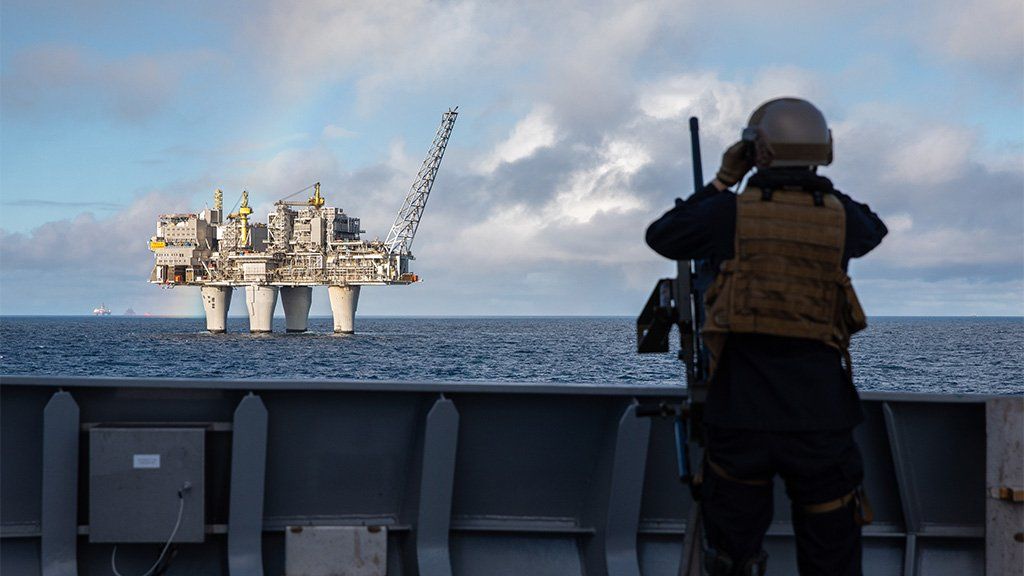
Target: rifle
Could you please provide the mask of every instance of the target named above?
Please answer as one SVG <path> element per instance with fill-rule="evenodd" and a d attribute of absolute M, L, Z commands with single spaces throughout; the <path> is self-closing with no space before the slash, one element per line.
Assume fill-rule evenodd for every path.
<path fill-rule="evenodd" d="M 680 344 L 679 359 L 685 363 L 687 396 L 683 403 L 661 402 L 657 404 L 641 404 L 637 409 L 637 416 L 673 418 L 674 424 L 679 480 L 690 488 L 694 500 L 688 519 L 680 571 L 681 576 L 701 574 L 703 560 L 699 492 L 700 479 L 691 464 L 691 454 L 695 455 L 698 464 L 702 455 L 703 440 L 702 417 L 708 382 L 708 356 L 701 337 L 701 330 L 704 320 L 704 295 L 714 275 L 707 260 L 677 261 L 677 277 L 659 280 L 637 320 L 637 353 L 663 353 L 669 351 L 669 337 L 673 324 L 679 328 Z M 692 116 L 689 120 L 695 193 L 704 187 L 700 150 L 698 118 Z"/>

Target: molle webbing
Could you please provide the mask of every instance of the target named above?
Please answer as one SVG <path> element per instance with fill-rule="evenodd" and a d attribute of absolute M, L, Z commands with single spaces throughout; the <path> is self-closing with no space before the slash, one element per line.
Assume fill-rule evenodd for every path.
<path fill-rule="evenodd" d="M 715 361 L 720 354 L 726 334 L 733 332 L 754 333 L 819 340 L 842 351 L 847 348 L 850 333 L 862 328 L 863 316 L 842 265 L 845 236 L 845 213 L 843 205 L 832 193 L 816 196 L 809 191 L 781 189 L 764 195 L 761 189 L 749 187 L 737 197 L 737 213 L 734 258 L 723 263 L 715 283 L 705 299 L 708 312 L 704 333 Z"/>
<path fill-rule="evenodd" d="M 735 279 L 731 330 L 827 340 L 831 339 L 837 297 L 836 282 L 839 277 L 845 234 L 845 215 L 842 205 L 834 195 L 828 195 L 823 206 L 815 206 L 812 195 L 802 191 L 775 191 L 770 201 L 763 201 L 761 194 L 751 190 L 737 198 L 736 258 L 729 263 L 734 269 Z"/>

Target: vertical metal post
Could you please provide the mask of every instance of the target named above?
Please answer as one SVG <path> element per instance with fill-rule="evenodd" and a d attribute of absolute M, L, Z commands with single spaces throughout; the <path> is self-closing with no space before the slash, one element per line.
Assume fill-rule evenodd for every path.
<path fill-rule="evenodd" d="M 702 509 L 698 502 L 694 502 L 691 506 L 688 514 L 679 571 L 679 576 L 695 576 L 703 573 L 703 526 Z"/>
<path fill-rule="evenodd" d="M 620 418 L 615 442 L 605 524 L 598 537 L 603 535 L 605 560 L 608 576 L 640 576 L 637 542 L 651 423 L 651 418 L 637 418 L 635 403 L 628 406 Z"/>
<path fill-rule="evenodd" d="M 449 540 L 459 422 L 459 414 L 453 402 L 442 396 L 434 404 L 427 416 L 424 437 L 418 505 L 418 517 L 415 529 L 415 541 L 417 565 L 420 576 L 452 576 Z"/>
<path fill-rule="evenodd" d="M 1018 396 L 987 400 L 986 405 L 986 424 L 987 440 L 986 463 L 986 485 L 988 492 L 986 503 L 986 574 L 1018 574 L 1024 564 L 1024 482 L 1024 399 Z"/>
<path fill-rule="evenodd" d="M 62 390 L 53 395 L 44 410 L 43 427 L 42 495 L 41 510 L 41 573 L 45 576 L 77 576 L 77 512 L 79 433 L 79 407 L 70 394 Z"/>
<path fill-rule="evenodd" d="M 913 481 L 913 476 L 909 463 L 909 458 L 903 445 L 899 431 L 899 426 L 893 409 L 890 403 L 884 402 L 882 406 L 894 467 L 905 524 L 906 536 L 903 573 L 909 575 L 916 574 L 916 562 L 917 558 L 916 543 L 916 537 L 920 529 L 920 516 L 918 508 L 917 494 Z"/>
<path fill-rule="evenodd" d="M 233 425 L 228 534 L 228 571 L 231 576 L 263 576 L 262 557 L 263 505 L 264 500 L 268 415 L 260 397 L 250 393 L 239 404 L 235 412 Z"/>

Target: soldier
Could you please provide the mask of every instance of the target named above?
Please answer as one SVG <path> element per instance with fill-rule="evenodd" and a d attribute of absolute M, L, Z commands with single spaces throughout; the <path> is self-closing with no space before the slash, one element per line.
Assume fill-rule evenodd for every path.
<path fill-rule="evenodd" d="M 676 260 L 709 259 L 717 275 L 705 298 L 706 319 L 703 334 L 710 357 L 711 375 L 704 415 L 706 444 L 701 494 L 707 543 L 705 569 L 713 576 L 764 574 L 767 557 L 761 546 L 773 514 L 773 477 L 780 474 L 791 502 L 800 575 L 861 575 L 861 525 L 871 519 L 861 487 L 863 463 L 852 430 L 864 419 L 854 384 L 848 350 L 850 335 L 867 325 L 846 271 L 849 259 L 863 256 L 879 244 L 888 231 L 876 213 L 837 190 L 816 168 L 832 163 L 832 136 L 820 111 L 809 102 L 792 97 L 767 101 L 752 114 L 742 140 L 727 149 L 714 181 L 649 225 L 645 241 L 659 254 Z M 757 170 L 739 195 L 728 190 L 756 166 Z"/>

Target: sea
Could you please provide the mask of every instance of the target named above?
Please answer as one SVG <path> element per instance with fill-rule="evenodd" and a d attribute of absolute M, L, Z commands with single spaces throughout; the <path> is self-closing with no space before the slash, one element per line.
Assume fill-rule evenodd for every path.
<path fill-rule="evenodd" d="M 274 334 L 248 334 L 246 317 L 229 318 L 227 334 L 206 333 L 203 319 L 129 316 L 48 317 L 0 316 L 0 375 L 53 375 L 251 379 L 348 379 L 402 381 L 483 381 L 668 386 L 684 386 L 682 364 L 676 357 L 677 339 L 673 336 L 674 350 L 667 354 L 636 354 L 635 319 L 628 317 L 357 317 L 356 335 L 333 334 L 331 318 L 311 318 L 308 333 L 285 334 L 283 318 L 275 319 Z M 1024 394 L 1024 317 L 875 317 L 851 342 L 858 389 L 943 393 Z"/>

